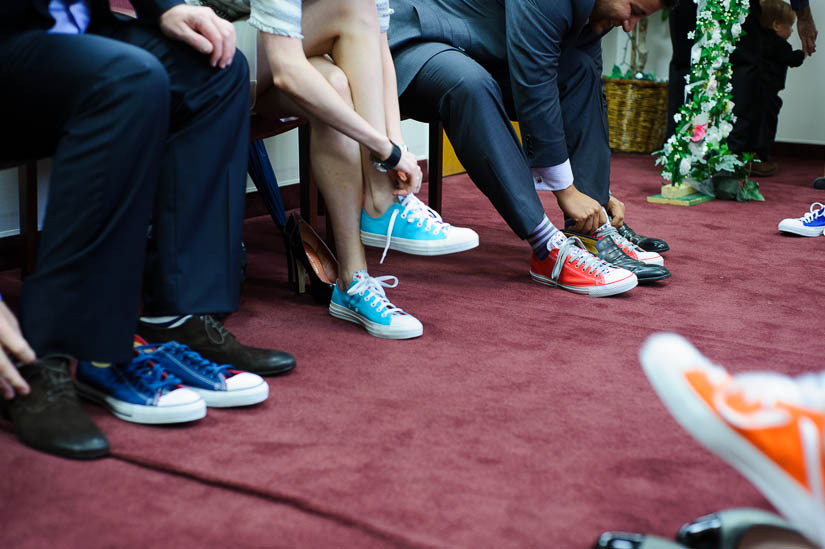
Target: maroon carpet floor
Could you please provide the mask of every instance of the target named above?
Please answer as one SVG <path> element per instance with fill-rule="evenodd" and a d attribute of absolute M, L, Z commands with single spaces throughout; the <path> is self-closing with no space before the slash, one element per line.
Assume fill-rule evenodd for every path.
<path fill-rule="evenodd" d="M 445 219 L 478 230 L 481 247 L 458 255 L 428 258 L 393 253 L 379 266 L 380 250 L 369 250 L 372 275 L 398 275 L 401 285 L 388 293 L 394 302 L 417 316 L 425 325 L 423 338 L 401 342 L 373 339 L 357 326 L 332 318 L 307 295 L 296 296 L 288 287 L 282 243 L 267 217 L 248 220 L 245 233 L 250 265 L 240 310 L 226 324 L 246 343 L 290 350 L 300 362 L 293 375 L 270 380 L 270 401 L 251 409 L 215 410 L 195 425 L 162 428 L 125 424 L 92 405 L 87 408 L 112 441 L 113 457 L 83 464 L 40 454 L 18 445 L 8 423 L 0 421 L 0 530 L 4 547 L 126 547 L 142 545 L 189 547 L 588 547 L 602 530 L 617 529 L 671 536 L 682 522 L 707 512 L 734 506 L 771 507 L 733 470 L 693 442 L 668 415 L 648 385 L 636 358 L 639 345 L 649 333 L 669 328 L 689 336 L 703 351 L 735 372 L 758 368 L 796 374 L 820 366 L 825 347 L 819 310 L 825 239 L 782 236 L 775 229 L 780 218 L 803 215 L 810 203 L 825 197 L 809 185 L 822 171 L 822 160 L 782 159 L 779 175 L 761 181 L 766 203 L 712 202 L 689 208 L 647 204 L 644 197 L 658 191 L 659 181 L 650 156 L 616 155 L 613 164 L 613 192 L 628 205 L 628 220 L 635 230 L 667 239 L 672 249 L 664 256 L 673 278 L 613 298 L 589 299 L 533 283 L 527 274 L 529 253 L 465 176 L 450 178 L 445 185 Z M 17 272 L 0 273 L 0 288 L 14 306 L 20 287 Z M 552 221 L 561 220 L 553 197 L 544 197 Z"/>

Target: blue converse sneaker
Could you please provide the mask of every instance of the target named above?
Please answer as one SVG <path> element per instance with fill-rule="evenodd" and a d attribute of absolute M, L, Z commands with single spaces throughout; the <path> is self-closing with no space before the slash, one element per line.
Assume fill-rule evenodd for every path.
<path fill-rule="evenodd" d="M 333 290 L 329 311 L 332 316 L 362 325 L 372 336 L 391 339 L 407 339 L 422 336 L 424 327 L 416 318 L 391 304 L 385 294 L 383 287 L 393 288 L 397 286 L 398 280 L 395 276 L 370 277 L 368 273 L 362 270 L 354 274 L 353 281 L 345 293 L 336 286 Z"/>
<path fill-rule="evenodd" d="M 136 350 L 142 354 L 150 355 L 151 359 L 163 367 L 165 371 L 179 378 L 184 386 L 200 395 L 209 407 L 229 407 L 253 405 L 267 400 L 269 389 L 267 383 L 258 375 L 233 369 L 231 365 L 219 365 L 206 359 L 185 345 L 172 341 L 161 344 L 147 344 L 142 338 L 135 336 Z"/>
<path fill-rule="evenodd" d="M 206 404 L 198 394 L 182 386 L 180 379 L 165 372 L 161 366 L 155 363 L 150 355 L 139 354 L 128 364 L 113 364 L 82 361 L 78 362 L 75 384 L 80 395 L 108 407 L 117 418 L 132 422 L 148 424 L 161 424 L 187 422 L 203 418 L 206 414 Z"/>
<path fill-rule="evenodd" d="M 370 217 L 363 209 L 361 215 L 361 241 L 366 246 L 383 247 L 384 251 L 381 259 L 382 263 L 388 250 L 391 249 L 415 255 L 440 255 L 460 252 L 477 247 L 479 243 L 478 235 L 473 229 L 456 227 L 444 222 L 439 214 L 417 199 L 412 193 L 394 202 L 380 218 Z"/>
<path fill-rule="evenodd" d="M 809 212 L 802 217 L 798 218 L 786 218 L 779 222 L 778 227 L 779 231 L 786 232 L 809 237 L 814 237 L 822 235 L 825 230 L 825 206 L 818 202 L 813 202 L 810 207 Z"/>

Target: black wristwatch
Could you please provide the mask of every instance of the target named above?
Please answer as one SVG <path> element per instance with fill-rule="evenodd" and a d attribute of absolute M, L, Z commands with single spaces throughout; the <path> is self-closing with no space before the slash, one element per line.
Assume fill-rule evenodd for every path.
<path fill-rule="evenodd" d="M 402 156 L 402 150 L 400 146 L 390 140 L 393 148 L 389 157 L 383 161 L 379 159 L 373 154 L 370 155 L 370 158 L 377 170 L 381 172 L 386 172 L 396 167 L 400 161 Z"/>

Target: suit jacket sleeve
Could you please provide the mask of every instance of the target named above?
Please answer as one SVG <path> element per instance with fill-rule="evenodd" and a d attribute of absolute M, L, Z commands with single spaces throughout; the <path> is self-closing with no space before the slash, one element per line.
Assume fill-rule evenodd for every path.
<path fill-rule="evenodd" d="M 519 0 L 506 2 L 506 46 L 515 106 L 517 111 L 525 149 L 531 167 L 547 167 L 562 164 L 568 159 L 560 100 L 558 74 L 562 40 L 573 25 L 571 2 L 563 0 Z"/>
<path fill-rule="evenodd" d="M 130 0 L 139 18 L 143 18 L 155 21 L 160 17 L 160 15 L 172 7 L 184 3 L 184 0 Z"/>

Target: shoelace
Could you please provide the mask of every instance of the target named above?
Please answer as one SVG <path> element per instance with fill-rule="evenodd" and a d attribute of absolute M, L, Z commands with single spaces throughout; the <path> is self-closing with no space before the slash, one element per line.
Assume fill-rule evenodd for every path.
<path fill-rule="evenodd" d="M 200 315 L 199 317 L 204 323 L 207 335 L 212 342 L 221 345 L 228 341 L 231 341 L 234 337 L 220 322 L 210 315 Z M 219 339 L 214 338 L 211 329 L 219 335 Z"/>
<path fill-rule="evenodd" d="M 346 291 L 348 295 L 353 296 L 357 294 L 363 297 L 364 301 L 370 302 L 371 306 L 381 313 L 382 317 L 397 314 L 406 314 L 403 310 L 393 305 L 387 298 L 383 288 L 395 288 L 398 284 L 398 279 L 394 276 L 389 276 L 371 277 L 367 276 L 359 280 Z"/>
<path fill-rule="evenodd" d="M 782 375 L 767 373 L 751 373 L 738 375 L 716 392 L 714 397 L 717 408 L 722 416 L 732 424 L 746 429 L 765 428 L 782 425 L 788 422 L 790 417 L 786 411 L 777 405 L 782 402 L 825 411 L 825 371 L 814 374 L 807 374 L 793 379 Z M 758 405 L 757 411 L 753 413 L 744 413 L 729 407 L 726 397 L 740 393 L 745 402 Z"/>
<path fill-rule="evenodd" d="M 568 237 L 559 250 L 556 262 L 551 275 L 552 280 L 557 281 L 560 275 L 565 262 L 574 263 L 576 268 L 581 268 L 588 273 L 594 273 L 597 275 L 607 272 L 612 266 L 593 255 L 584 249 L 584 245 L 578 237 Z"/>
<path fill-rule="evenodd" d="M 815 202 L 810 205 L 809 213 L 807 213 L 801 218 L 804 222 L 808 223 L 819 217 L 825 216 L 825 205 L 819 202 Z"/>
<path fill-rule="evenodd" d="M 199 354 L 187 346 L 174 341 L 170 341 L 158 346 L 148 345 L 136 347 L 139 352 L 151 355 L 152 353 L 161 351 L 171 355 L 182 362 L 192 367 L 200 373 L 210 377 L 216 377 L 219 375 L 226 377 L 231 377 L 230 369 L 231 365 L 220 365 L 204 358 Z"/>
<path fill-rule="evenodd" d="M 43 380 L 47 398 L 51 402 L 67 396 L 74 397 L 75 392 L 71 376 L 68 371 L 67 368 L 59 365 L 43 364 L 40 370 L 40 374 Z"/>
<path fill-rule="evenodd" d="M 154 362 L 151 354 L 139 353 L 130 363 L 120 367 L 123 374 L 136 385 L 150 393 L 164 393 L 174 390 L 177 386 L 181 384 L 181 380 L 175 376 L 166 372 L 161 366 Z"/>
<path fill-rule="evenodd" d="M 401 219 L 406 219 L 408 223 L 417 222 L 417 227 L 423 227 L 428 231 L 432 226 L 432 233 L 436 235 L 443 231 L 446 232 L 451 225 L 443 221 L 440 215 L 435 211 L 415 197 L 413 194 L 408 194 L 401 202 L 404 207 L 400 214 Z M 391 216 L 386 237 L 386 241 L 380 263 L 382 263 L 386 256 L 390 246 L 393 230 L 396 219 L 399 215 L 399 210 L 395 209 Z"/>
<path fill-rule="evenodd" d="M 627 253 L 628 249 L 638 253 L 636 254 L 644 252 L 640 247 L 619 233 L 617 229 L 611 225 L 607 225 L 598 229 L 596 233 L 597 238 L 607 237 L 612 239 L 619 247 L 621 249 Z"/>

